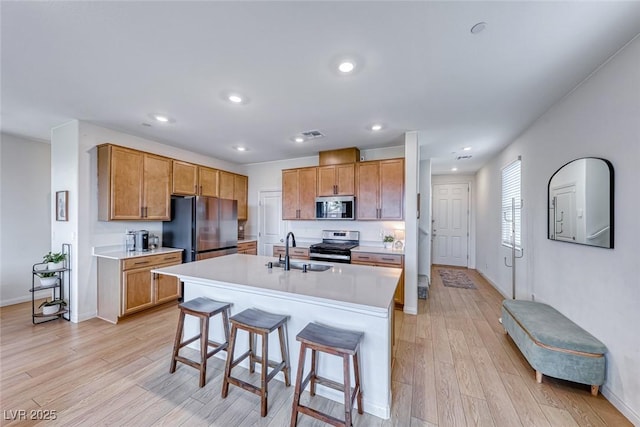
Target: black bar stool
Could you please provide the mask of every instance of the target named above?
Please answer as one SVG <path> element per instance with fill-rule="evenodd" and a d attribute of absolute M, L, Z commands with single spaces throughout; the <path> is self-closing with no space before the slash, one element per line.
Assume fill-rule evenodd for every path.
<path fill-rule="evenodd" d="M 199 297 L 179 305 L 180 310 L 180 314 L 178 326 L 174 344 L 170 369 L 170 373 L 175 373 L 177 362 L 181 362 L 200 370 L 199 382 L 199 386 L 204 387 L 206 380 L 206 371 L 207 359 L 220 351 L 228 348 L 229 340 L 229 313 L 230 303 L 220 302 L 203 297 Z M 209 340 L 209 319 L 217 314 L 222 314 L 222 321 L 224 330 L 225 342 L 219 343 Z M 183 337 L 184 321 L 187 314 L 200 318 L 200 333 L 186 341 L 182 341 Z M 179 355 L 180 348 L 200 339 L 200 361 L 199 363 Z M 212 351 L 208 351 L 209 346 L 215 347 Z"/>
<path fill-rule="evenodd" d="M 261 416 L 265 418 L 267 411 L 268 383 L 279 371 L 283 370 L 286 386 L 290 386 L 289 370 L 290 366 L 284 328 L 289 316 L 273 314 L 256 309 L 248 309 L 231 317 L 231 330 L 230 343 L 222 388 L 222 397 L 226 398 L 228 394 L 229 383 L 261 396 Z M 254 374 L 256 361 L 261 363 L 261 386 L 257 387 L 231 376 L 231 370 L 249 356 L 249 372 Z M 278 331 L 282 361 L 276 362 L 268 360 L 268 348 L 269 334 L 277 328 Z M 234 354 L 238 328 L 249 332 L 249 350 L 234 361 Z M 255 341 L 255 335 L 260 335 L 262 339 L 262 349 L 261 356 L 256 356 Z M 271 372 L 267 373 L 269 367 L 274 368 Z"/>
<path fill-rule="evenodd" d="M 306 414 L 334 426 L 343 426 L 350 427 L 352 423 L 352 410 L 355 400 L 357 400 L 359 414 L 363 414 L 362 403 L 362 394 L 360 386 L 359 361 L 358 355 L 360 343 L 364 335 L 364 332 L 350 331 L 310 322 L 295 338 L 301 342 L 291 419 L 291 427 L 297 426 L 298 413 Z M 300 395 L 310 381 L 310 395 L 315 397 L 316 383 L 344 392 L 344 407 L 345 417 L 344 421 L 309 407 L 300 404 Z M 343 365 L 344 385 L 318 375 L 317 369 L 318 365 L 317 351 L 343 357 Z M 307 349 L 312 349 L 311 362 L 311 369 L 306 378 L 302 379 L 304 370 L 305 358 Z M 351 388 L 351 383 L 349 356 L 352 356 L 354 369 L 355 387 Z"/>

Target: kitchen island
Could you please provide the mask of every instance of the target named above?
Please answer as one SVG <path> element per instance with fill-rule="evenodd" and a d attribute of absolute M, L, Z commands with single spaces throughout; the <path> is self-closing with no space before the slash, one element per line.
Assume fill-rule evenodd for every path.
<path fill-rule="evenodd" d="M 386 419 L 390 417 L 391 397 L 391 357 L 393 322 L 393 296 L 401 274 L 401 269 L 313 262 L 332 266 L 325 271 L 284 270 L 278 267 L 268 268 L 266 263 L 276 261 L 273 257 L 243 255 L 237 254 L 152 270 L 153 272 L 178 277 L 184 284 L 184 301 L 201 296 L 232 303 L 231 311 L 232 315 L 249 308 L 256 308 L 266 311 L 290 316 L 286 329 L 291 363 L 292 385 L 295 381 L 299 350 L 299 344 L 294 337 L 310 322 L 317 322 L 339 328 L 361 331 L 365 333 L 361 346 L 361 382 L 363 393 L 363 408 L 365 412 Z M 342 383 L 342 362 L 340 358 L 322 354 L 319 358 L 319 370 L 323 376 Z M 343 402 L 342 393 L 320 386 L 316 389 L 318 394 L 339 402 Z M 210 337 L 215 341 L 223 339 L 219 316 L 212 320 Z M 188 317 L 185 326 L 185 336 L 197 335 L 198 327 L 197 321 Z M 237 343 L 236 354 L 240 354 L 248 348 L 248 339 L 241 334 Z M 271 334 L 269 348 L 278 348 L 277 335 Z M 280 372 L 275 378 L 284 381 Z M 215 356 L 227 357 L 224 353 Z"/>

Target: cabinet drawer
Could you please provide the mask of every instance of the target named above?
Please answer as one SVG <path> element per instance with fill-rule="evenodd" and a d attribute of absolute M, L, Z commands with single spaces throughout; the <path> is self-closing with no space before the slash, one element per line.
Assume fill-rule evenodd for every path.
<path fill-rule="evenodd" d="M 256 241 L 251 241 L 253 242 L 246 242 L 238 243 L 238 253 L 253 253 L 257 251 L 258 247 L 258 245 Z"/>
<path fill-rule="evenodd" d="M 352 262 L 357 263 L 386 264 L 386 265 L 395 266 L 401 267 L 403 263 L 402 255 L 392 254 L 366 253 L 362 252 L 356 252 L 351 254 Z"/>
<path fill-rule="evenodd" d="M 181 263 L 182 258 L 182 254 L 179 252 L 168 253 L 155 255 L 143 256 L 127 259 L 123 261 L 123 270 L 127 270 L 135 268 L 140 268 L 161 265 L 159 264 L 176 263 Z"/>
<path fill-rule="evenodd" d="M 305 259 L 309 259 L 309 249 L 307 248 L 289 247 L 289 253 L 290 257 L 294 258 Z M 273 245 L 273 256 L 285 255 L 285 246 L 279 246 Z"/>

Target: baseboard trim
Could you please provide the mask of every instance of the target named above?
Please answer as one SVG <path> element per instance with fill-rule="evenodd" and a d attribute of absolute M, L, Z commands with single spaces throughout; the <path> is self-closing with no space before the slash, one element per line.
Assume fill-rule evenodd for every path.
<path fill-rule="evenodd" d="M 493 280 L 492 280 L 482 272 L 480 270 L 476 270 L 492 287 L 506 299 L 510 299 L 496 284 Z"/>
<path fill-rule="evenodd" d="M 624 402 L 605 384 L 601 388 L 602 395 L 628 419 L 632 424 L 636 426 L 640 426 L 640 415 L 637 413 Z"/>
<path fill-rule="evenodd" d="M 31 295 L 23 296 L 5 300 L 0 301 L 0 307 L 3 307 L 22 303 L 31 301 Z M 51 290 L 40 290 L 42 291 L 37 291 L 35 295 L 35 299 L 40 299 L 48 297 L 51 295 Z"/>

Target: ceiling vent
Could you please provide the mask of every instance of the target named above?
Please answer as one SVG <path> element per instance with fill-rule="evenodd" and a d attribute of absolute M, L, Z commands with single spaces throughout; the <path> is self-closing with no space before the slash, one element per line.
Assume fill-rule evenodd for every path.
<path fill-rule="evenodd" d="M 309 131 L 305 131 L 301 132 L 301 135 L 307 140 L 313 139 L 320 138 L 324 137 L 324 133 L 323 135 L 319 130 L 311 130 Z"/>
<path fill-rule="evenodd" d="M 461 155 L 463 156 L 459 156 L 455 159 L 459 160 L 464 159 L 469 159 L 473 156 L 469 155 Z"/>

